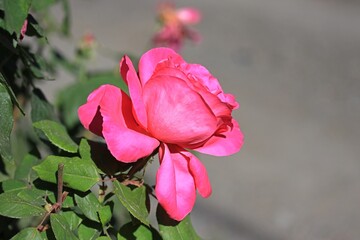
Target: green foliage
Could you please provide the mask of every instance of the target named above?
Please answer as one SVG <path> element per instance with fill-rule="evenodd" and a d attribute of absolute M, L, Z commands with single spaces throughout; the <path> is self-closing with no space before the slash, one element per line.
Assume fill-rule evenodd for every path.
<path fill-rule="evenodd" d="M 31 240 L 43 240 L 40 233 L 39 232 L 36 228 L 26 228 L 24 229 L 13 237 L 11 240 L 24 240 L 22 239 Z"/>
<path fill-rule="evenodd" d="M 28 188 L 26 187 L 28 187 L 26 183 L 22 181 L 13 179 L 9 179 L 2 182 L 1 181 L 1 185 L 3 192 L 18 191 L 23 190 Z"/>
<path fill-rule="evenodd" d="M 15 1 L 11 0 L 4 0 L 4 4 L 5 18 L 5 26 L 7 31 L 11 34 L 15 32 L 17 36 L 18 38 L 20 34 L 20 31 L 28 14 L 31 4 L 31 0 L 19 0 Z"/>
<path fill-rule="evenodd" d="M 68 0 L 2 0 L 0 4 L 0 79 L 0 216 L 1 220 L 0 239 L 61 240 L 66 239 L 93 240 L 154 239 L 199 239 L 193 228 L 189 217 L 180 223 L 169 220 L 166 213 L 156 215 L 156 219 L 151 217 L 150 200 L 154 189 L 144 182 L 143 173 L 147 165 L 142 161 L 131 163 L 122 163 L 112 156 L 105 143 L 87 132 L 80 125 L 77 113 L 77 109 L 84 104 L 89 93 L 103 84 L 111 84 L 117 86 L 128 94 L 128 90 L 117 69 L 109 69 L 95 72 L 88 69 L 87 65 L 94 49 L 86 49 L 87 55 L 74 46 L 75 55 L 74 59 L 67 58 L 53 45 L 49 43 L 47 37 L 52 34 L 70 38 L 71 9 Z M 50 103 L 38 85 L 41 80 L 57 80 L 59 69 L 69 72 L 75 82 L 57 92 L 55 104 Z M 63 18 L 59 21 L 49 14 L 54 6 L 61 10 Z M 27 27 L 24 37 L 19 33 L 27 20 Z M 21 39 L 31 37 L 31 46 Z M 118 64 L 120 56 L 116 58 L 114 65 Z M 85 135 L 89 140 L 80 137 Z"/>
<path fill-rule="evenodd" d="M 65 127 L 64 127 L 60 124 L 56 122 L 48 120 L 42 120 L 40 121 L 32 123 L 34 127 L 43 131 L 46 136 L 50 142 L 59 148 L 63 150 L 71 153 L 75 153 L 77 152 L 78 146 L 71 138 L 68 134 Z"/>
<path fill-rule="evenodd" d="M 127 240 L 131 239 L 144 240 L 157 240 L 162 239 L 160 235 L 157 231 L 156 229 L 140 224 L 134 224 L 133 222 L 129 222 L 129 223 L 124 224 L 120 230 L 117 236 L 117 240 Z"/>
<path fill-rule="evenodd" d="M 78 236 L 80 240 L 94 240 L 98 238 L 100 234 L 100 231 L 99 233 L 98 229 L 92 227 L 84 224 L 83 224 L 79 226 L 78 231 Z"/>
<path fill-rule="evenodd" d="M 94 165 L 77 157 L 70 158 L 66 157 L 54 156 L 48 156 L 43 162 L 38 165 L 34 166 L 33 168 L 38 175 L 41 180 L 53 183 L 57 183 L 57 179 L 55 174 L 57 170 L 60 163 L 64 164 L 64 172 L 63 176 L 64 186 L 71 188 L 75 190 L 83 191 L 87 191 L 93 186 L 100 180 L 99 175 Z"/>
<path fill-rule="evenodd" d="M 34 180 L 36 177 L 33 172 L 32 170 L 32 166 L 33 166 L 39 162 L 39 160 L 36 156 L 29 154 L 27 154 L 24 158 L 19 164 L 16 169 L 14 177 L 15 179 L 24 180 L 22 181 Z"/>
<path fill-rule="evenodd" d="M 11 161 L 12 159 L 11 153 L 10 136 L 13 125 L 13 112 L 12 103 L 9 95 L 4 85 L 0 82 L 0 107 L 1 111 L 0 118 L 0 133 L 1 131 L 0 139 L 0 157 L 7 161 Z"/>
<path fill-rule="evenodd" d="M 45 97 L 41 91 L 40 89 L 34 89 L 31 96 L 31 118 L 32 122 L 35 122 L 43 120 L 50 120 L 57 121 L 57 118 L 54 111 L 54 107 L 51 104 L 46 101 Z"/>
<path fill-rule="evenodd" d="M 51 214 L 50 216 L 50 220 L 52 228 L 53 231 L 56 238 L 57 239 L 63 239 L 76 240 L 78 239 L 71 230 L 70 225 L 64 216 L 63 216 L 59 214 Z"/>
<path fill-rule="evenodd" d="M 25 115 L 23 110 L 20 105 L 16 97 L 14 92 L 13 91 L 10 86 L 5 79 L 5 78 L 1 72 L 0 73 L 0 84 L 3 85 L 1 88 L 5 87 L 9 94 L 12 101 L 16 106 L 22 113 L 24 115 Z M 7 98 L 6 95 L 4 96 L 2 96 L 1 99 L 3 99 Z M 0 91 L 3 92 L 3 90 Z"/>
<path fill-rule="evenodd" d="M 81 196 L 75 195 L 75 200 L 77 204 L 77 205 L 85 216 L 91 220 L 98 222 L 100 222 L 100 220 L 98 216 L 98 213 L 99 209 L 101 206 L 98 200 L 94 194 L 90 192 L 85 196 Z"/>
<path fill-rule="evenodd" d="M 82 218 L 73 211 L 64 211 L 59 213 L 66 221 L 69 225 L 70 231 L 74 231 L 78 228 L 82 221 Z"/>
<path fill-rule="evenodd" d="M 193 227 L 190 220 L 189 216 L 183 220 L 176 225 L 173 226 L 159 225 L 160 233 L 163 239 L 164 240 L 177 240 L 188 239 L 198 240 L 202 239 L 198 236 Z"/>
<path fill-rule="evenodd" d="M 136 188 L 132 190 L 129 187 L 125 186 L 117 181 L 114 181 L 114 186 L 115 194 L 127 210 L 136 218 L 144 224 L 148 226 L 149 222 L 147 218 L 148 216 L 148 211 L 146 207 L 146 190 L 145 186 L 143 186 Z"/>
<path fill-rule="evenodd" d="M 172 219 L 170 219 L 161 207 L 162 206 L 158 206 L 157 217 L 158 220 L 160 233 L 163 239 L 164 240 L 175 240 L 190 239 L 197 240 L 201 239 L 197 234 L 191 223 L 191 221 L 190 216 L 188 216 L 180 222 L 178 222 Z"/>
<path fill-rule="evenodd" d="M 29 190 L 17 191 L 10 191 L 0 194 L 0 213 L 1 215 L 13 218 L 19 218 L 35 216 L 39 216 L 43 215 L 46 211 L 42 206 L 43 202 L 40 201 L 43 196 L 35 194 L 34 192 L 28 192 L 33 190 L 27 189 Z"/>

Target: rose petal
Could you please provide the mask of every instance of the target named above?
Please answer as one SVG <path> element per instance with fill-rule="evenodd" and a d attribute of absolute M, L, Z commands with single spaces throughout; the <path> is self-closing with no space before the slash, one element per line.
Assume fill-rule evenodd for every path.
<path fill-rule="evenodd" d="M 197 157 L 184 149 L 178 148 L 177 149 L 178 151 L 185 156 L 188 157 L 189 165 L 189 169 L 194 179 L 196 188 L 201 196 L 205 198 L 209 197 L 211 195 L 212 191 L 212 190 L 209 178 L 205 167 Z"/>
<path fill-rule="evenodd" d="M 172 219 L 180 221 L 191 211 L 195 203 L 196 196 L 194 180 L 189 170 L 187 157 L 179 153 L 171 151 L 166 144 L 161 144 L 159 153 L 160 161 L 160 165 L 156 177 L 156 186 L 155 190 L 158 201 Z"/>
<path fill-rule="evenodd" d="M 243 144 L 244 140 L 243 134 L 240 129 L 238 124 L 233 118 L 232 121 L 233 127 L 226 132 L 223 132 L 219 135 L 215 135 L 210 138 L 202 147 L 194 148 L 194 150 L 204 153 L 216 156 L 227 156 L 235 153 L 239 151 L 241 148 Z"/>
<path fill-rule="evenodd" d="M 103 135 L 110 151 L 115 158 L 123 162 L 133 162 L 143 157 L 150 155 L 159 144 L 159 142 L 155 139 L 146 135 L 144 130 L 137 124 L 132 114 L 132 105 L 128 96 L 117 87 L 110 85 L 103 85 L 89 95 L 88 102 L 79 108 L 79 117 L 85 128 L 89 129 L 95 133 Z M 102 128 L 97 124 L 102 123 Z M 101 116 L 99 113 L 98 109 L 100 109 Z M 103 131 L 99 133 L 99 129 Z"/>
<path fill-rule="evenodd" d="M 198 81 L 204 86 L 213 94 L 217 96 L 222 102 L 227 103 L 230 107 L 231 105 L 231 109 L 235 109 L 239 106 L 235 99 L 234 95 L 224 93 L 221 86 L 218 81 L 204 66 L 197 64 L 187 64 L 183 63 L 182 66 L 185 72 L 191 76 L 193 76 L 196 81 Z"/>
<path fill-rule="evenodd" d="M 229 98 L 229 102 L 235 102 L 235 99 L 230 93 L 228 99 L 222 98 L 219 98 L 218 94 L 222 94 L 222 90 L 219 84 L 215 78 L 211 76 L 207 69 L 200 65 L 192 64 L 182 64 L 182 66 L 186 66 L 184 73 L 183 69 L 178 68 L 177 65 L 181 64 L 178 59 L 170 59 L 162 62 L 158 64 L 155 70 L 153 77 L 164 76 L 170 76 L 179 78 L 185 81 L 190 88 L 202 96 L 202 97 L 214 114 L 216 116 L 230 116 L 231 114 L 232 107 L 227 104 Z M 189 69 L 194 71 L 191 73 L 187 73 L 187 69 L 188 65 L 193 66 Z M 200 77 L 204 77 L 201 80 Z M 196 75 L 191 75 L 193 73 Z M 230 97 L 232 96 L 232 100 Z"/>
<path fill-rule="evenodd" d="M 216 95 L 217 94 L 223 91 L 217 79 L 203 66 L 199 64 L 183 64 L 182 67 L 184 71 L 185 72 L 195 77 L 195 79 L 201 83 L 203 85 L 207 87 L 210 92 Z"/>
<path fill-rule="evenodd" d="M 148 131 L 156 138 L 166 143 L 181 144 L 179 145 L 190 144 L 196 144 L 203 141 L 211 136 L 217 128 L 217 119 L 199 94 L 190 89 L 184 81 L 175 77 L 169 76 L 160 76 L 152 78 L 144 87 L 143 92 L 144 100 L 148 117 Z"/>
<path fill-rule="evenodd" d="M 147 127 L 147 117 L 146 115 L 144 103 L 142 99 L 142 87 L 140 81 L 138 77 L 135 69 L 130 59 L 126 56 L 124 56 L 121 61 L 120 64 L 120 69 L 123 80 L 127 83 L 129 89 L 129 93 L 133 104 L 134 110 L 134 114 L 137 121 L 142 127 L 146 129 Z"/>
<path fill-rule="evenodd" d="M 208 106 L 216 117 L 227 116 L 231 116 L 232 108 L 226 103 L 222 102 L 220 98 L 216 95 L 213 94 L 204 86 L 195 80 L 191 79 L 188 79 L 187 81 L 190 88 L 191 88 L 199 94 L 200 94 Z"/>
<path fill-rule="evenodd" d="M 100 114 L 99 113 L 99 108 L 101 100 L 105 92 L 108 85 L 104 85 L 95 90 L 88 96 L 87 101 L 85 104 L 79 107 L 78 112 L 79 119 L 83 126 L 87 129 L 96 134 L 100 136 L 102 136 L 102 118 Z"/>
<path fill-rule="evenodd" d="M 137 124 L 132 114 L 132 108 L 131 101 L 127 95 L 118 88 L 115 87 L 108 90 L 104 96 L 101 103 L 100 110 L 103 117 L 103 135 L 108 145 L 110 152 L 119 160 L 123 162 L 133 162 L 143 157 L 150 155 L 159 145 L 159 141 L 151 137 L 146 135 L 144 130 Z"/>
<path fill-rule="evenodd" d="M 140 79 L 142 83 L 142 86 L 145 86 L 146 82 L 150 79 L 153 74 L 158 63 L 162 61 L 172 57 L 176 58 L 180 57 L 181 58 L 175 51 L 169 48 L 154 48 L 143 54 L 139 62 L 139 73 Z"/>
<path fill-rule="evenodd" d="M 174 63 L 173 59 L 170 60 L 165 60 L 159 63 L 155 68 L 153 77 L 158 76 L 162 76 L 160 75 L 166 76 L 170 76 L 179 78 L 187 82 L 188 80 L 187 75 L 180 69 L 175 66 L 179 64 L 175 62 Z"/>
<path fill-rule="evenodd" d="M 226 100 L 223 102 L 225 102 L 233 108 L 231 109 L 235 109 L 234 110 L 239 108 L 239 103 L 237 103 L 234 95 L 228 93 L 224 93 L 219 95 L 220 98 Z"/>

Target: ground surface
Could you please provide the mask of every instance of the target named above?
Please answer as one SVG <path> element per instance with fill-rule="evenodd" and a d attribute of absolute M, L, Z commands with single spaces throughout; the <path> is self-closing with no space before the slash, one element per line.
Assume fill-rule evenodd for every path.
<path fill-rule="evenodd" d="M 234 93 L 241 106 L 234 116 L 240 123 L 245 135 L 246 142 L 241 152 L 231 157 L 217 158 L 200 156 L 208 170 L 214 190 L 211 198 L 203 200 L 199 195 L 192 219 L 199 233 L 206 239 L 270 240 L 274 239 L 295 240 L 360 240 L 360 140 L 360 21 L 360 5 L 357 1 L 295 0 L 195 0 L 176 1 L 178 6 L 197 6 L 203 13 L 203 22 L 196 27 L 204 39 L 199 46 L 187 45 L 182 54 L 187 61 L 205 65 L 220 81 L 226 92 Z M 156 1 L 80 0 L 72 2 L 72 32 L 75 40 L 88 31 L 93 32 L 101 45 L 109 49 L 125 50 L 139 55 L 149 47 L 149 38 L 154 30 L 154 15 Z M 64 41 L 56 40 L 66 53 L 72 51 Z M 109 62 L 98 60 L 93 67 L 108 67 Z M 66 84 L 72 80 L 64 74 L 57 84 Z M 44 87 L 54 91 L 62 87 L 53 83 Z"/>

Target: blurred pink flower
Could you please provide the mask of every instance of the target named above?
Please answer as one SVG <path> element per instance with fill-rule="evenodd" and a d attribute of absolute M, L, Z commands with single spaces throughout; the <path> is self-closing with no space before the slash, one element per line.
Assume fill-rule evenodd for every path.
<path fill-rule="evenodd" d="M 110 85 L 103 85 L 90 94 L 86 103 L 79 108 L 78 112 L 80 120 L 85 128 L 104 138 L 112 155 L 120 161 L 129 163 L 150 155 L 155 150 L 159 147 L 159 156 L 160 166 L 157 173 L 155 193 L 159 202 L 172 219 L 181 220 L 191 211 L 195 203 L 196 189 L 202 197 L 208 197 L 212 190 L 206 169 L 197 157 L 186 149 L 217 156 L 225 156 L 238 152 L 243 144 L 243 135 L 236 120 L 232 118 L 232 110 L 239 107 L 233 95 L 224 93 L 217 79 L 202 65 L 185 63 L 182 57 L 169 48 L 155 48 L 143 54 L 139 62 L 139 73 L 137 73 L 130 59 L 125 55 L 120 64 L 120 72 L 129 89 L 129 96 L 117 87 Z"/>
<path fill-rule="evenodd" d="M 98 42 L 96 40 L 95 36 L 91 33 L 85 33 L 82 37 L 78 44 L 77 49 L 78 54 L 83 57 L 88 59 L 93 58 L 94 58 L 96 54 L 96 50 L 98 46 Z"/>
<path fill-rule="evenodd" d="M 22 27 L 20 31 L 20 38 L 19 36 L 20 41 L 23 39 L 27 30 L 28 21 L 26 18 L 25 20 Z"/>
<path fill-rule="evenodd" d="M 153 42 L 155 46 L 163 46 L 171 48 L 176 51 L 179 51 L 183 45 L 185 39 L 189 39 L 195 42 L 200 42 L 200 35 L 196 32 L 190 29 L 187 25 L 191 25 L 199 23 L 201 19 L 201 13 L 197 9 L 188 7 L 186 8 L 175 9 L 174 5 L 170 3 L 164 3 L 159 5 L 159 10 L 158 17 L 160 25 L 160 30 L 155 34 L 153 38 Z"/>
<path fill-rule="evenodd" d="M 97 42 L 94 35 L 91 33 L 85 33 L 82 37 L 80 41 L 80 44 L 79 44 L 81 48 L 94 48 L 97 44 Z"/>

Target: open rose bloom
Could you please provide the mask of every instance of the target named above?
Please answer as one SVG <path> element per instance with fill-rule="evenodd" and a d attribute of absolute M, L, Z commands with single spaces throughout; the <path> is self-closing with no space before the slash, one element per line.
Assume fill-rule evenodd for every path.
<path fill-rule="evenodd" d="M 121 162 L 130 163 L 150 155 L 154 150 L 158 149 L 160 166 L 157 172 L 155 192 L 159 202 L 172 219 L 181 220 L 192 210 L 196 197 L 196 189 L 202 197 L 208 197 L 212 191 L 207 172 L 203 164 L 189 150 L 194 150 L 199 152 L 217 156 L 225 156 L 238 152 L 243 144 L 243 137 L 238 124 L 232 117 L 232 110 L 239 107 L 233 95 L 224 93 L 217 79 L 202 65 L 186 63 L 179 55 L 169 48 L 155 48 L 145 53 L 141 58 L 139 64 L 139 72 L 137 73 L 130 59 L 125 55 L 120 64 L 120 72 L 129 89 L 129 96 L 119 88 L 111 85 L 103 85 L 90 94 L 86 103 L 79 108 L 78 112 L 80 120 L 85 128 L 104 138 L 110 151 L 115 158 Z"/>

